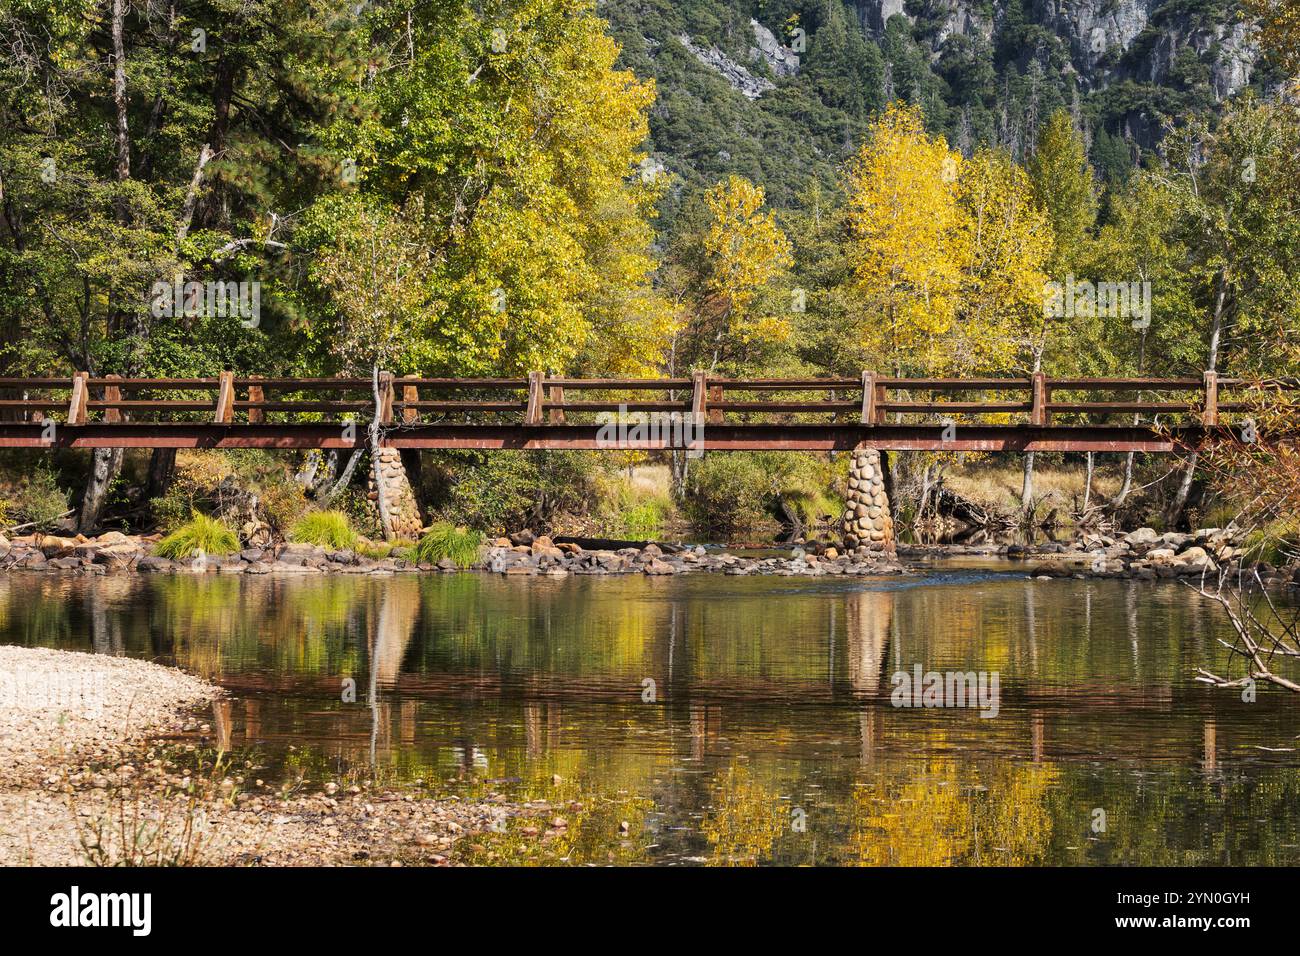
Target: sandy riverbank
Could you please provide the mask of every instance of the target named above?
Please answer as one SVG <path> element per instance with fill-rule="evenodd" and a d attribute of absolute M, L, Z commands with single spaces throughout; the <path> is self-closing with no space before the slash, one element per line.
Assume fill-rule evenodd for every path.
<path fill-rule="evenodd" d="M 213 766 L 210 729 L 196 711 L 221 695 L 218 688 L 178 670 L 142 661 L 71 652 L 0 646 L 0 865 L 250 865 L 447 864 L 456 840 L 517 815 L 545 817 L 554 809 L 545 804 L 510 804 L 494 793 L 479 802 L 428 798 L 413 793 L 317 781 L 313 792 L 280 793 L 245 775 L 227 760 Z"/>

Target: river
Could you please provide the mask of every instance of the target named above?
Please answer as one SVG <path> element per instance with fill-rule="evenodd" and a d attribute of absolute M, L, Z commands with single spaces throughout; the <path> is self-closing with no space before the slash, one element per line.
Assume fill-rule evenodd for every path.
<path fill-rule="evenodd" d="M 230 696 L 202 719 L 250 776 L 301 787 L 370 779 L 444 795 L 500 792 L 516 800 L 544 798 L 569 805 L 564 862 L 824 864 L 1281 864 L 1300 864 L 1300 781 L 1295 750 L 1298 700 L 1262 685 L 1255 701 L 1193 681 L 1197 665 L 1226 672 L 1226 621 L 1185 586 L 1102 580 L 1033 580 L 1016 564 L 950 561 L 901 578 L 867 579 L 727 576 L 512 578 L 482 574 L 367 576 L 127 575 L 91 578 L 12 574 L 0 579 L 0 642 L 122 654 L 174 664 L 224 685 Z M 980 706 L 898 707 L 895 674 L 917 669 L 996 678 L 997 698 Z"/>

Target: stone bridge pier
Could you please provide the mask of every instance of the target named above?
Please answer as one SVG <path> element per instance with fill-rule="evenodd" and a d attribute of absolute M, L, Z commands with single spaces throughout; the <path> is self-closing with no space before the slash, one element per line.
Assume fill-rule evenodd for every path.
<path fill-rule="evenodd" d="M 859 449 L 855 450 L 850 467 L 849 490 L 843 521 L 846 544 L 852 550 L 893 554 L 896 550 L 893 520 L 884 478 L 882 457 L 878 449 Z"/>
<path fill-rule="evenodd" d="M 388 517 L 386 522 L 379 516 L 385 540 L 404 539 L 414 540 L 418 538 L 423 525 L 418 505 L 399 450 L 394 448 L 381 448 L 372 460 L 368 496 L 371 507 L 378 514 L 379 487 L 383 488 Z"/>

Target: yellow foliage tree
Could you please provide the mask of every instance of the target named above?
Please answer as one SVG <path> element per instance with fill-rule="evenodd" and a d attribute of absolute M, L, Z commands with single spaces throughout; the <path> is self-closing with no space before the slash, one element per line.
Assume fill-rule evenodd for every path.
<path fill-rule="evenodd" d="M 967 161 L 949 148 L 942 137 L 929 137 L 917 109 L 895 104 L 882 115 L 847 171 L 854 290 L 862 298 L 867 319 L 863 334 L 867 353 L 897 374 L 954 374 L 1005 369 L 1014 363 L 1041 314 L 1045 267 L 1053 242 L 1049 223 L 1035 204 L 1029 177 L 1002 154 L 985 150 Z"/>
<path fill-rule="evenodd" d="M 730 353 L 734 359 L 765 345 L 784 341 L 791 335 L 788 317 L 762 313 L 761 293 L 792 264 L 792 245 L 770 212 L 764 211 L 765 190 L 741 177 L 733 176 L 709 189 L 703 197 L 710 216 L 702 247 L 708 264 L 707 288 L 711 302 L 713 344 L 712 367 Z"/>
<path fill-rule="evenodd" d="M 1259 20 L 1259 42 L 1266 52 L 1293 77 L 1300 72 L 1300 7 L 1292 0 L 1243 0 L 1243 11 Z"/>
<path fill-rule="evenodd" d="M 932 138 L 925 133 L 921 114 L 916 108 L 893 103 L 875 123 L 865 143 L 849 165 L 847 177 L 849 222 L 853 244 L 850 253 L 856 290 L 865 301 L 867 315 L 873 317 L 864 331 L 868 349 L 899 374 L 909 371 L 935 372 L 949 365 L 945 337 L 951 329 L 958 311 L 966 237 L 958 195 L 958 180 L 962 166 L 962 156 L 950 150 L 942 137 Z"/>
<path fill-rule="evenodd" d="M 1030 178 L 1003 153 L 982 151 L 964 164 L 958 187 L 965 239 L 959 244 L 964 254 L 961 321 L 954 327 L 951 346 L 951 365 L 968 370 L 995 371 L 1011 368 L 1024 353 L 1041 321 L 1044 285 L 1048 278 L 1045 268 L 1053 248 L 1052 228 L 1043 211 L 1034 203 Z"/>

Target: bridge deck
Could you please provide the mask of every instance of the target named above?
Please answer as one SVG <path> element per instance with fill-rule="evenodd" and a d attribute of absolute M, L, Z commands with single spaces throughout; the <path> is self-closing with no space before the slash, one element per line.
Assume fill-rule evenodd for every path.
<path fill-rule="evenodd" d="M 678 379 L 550 379 L 538 371 L 518 379 L 449 379 L 398 377 L 312 379 L 240 377 L 229 371 L 213 378 L 129 379 L 80 373 L 70 377 L 0 378 L 0 447 L 125 448 L 356 448 L 367 444 L 367 423 L 378 416 L 386 446 L 415 449 L 633 449 L 848 451 L 861 446 L 885 450 L 1162 452 L 1255 435 L 1249 416 L 1267 391 L 1300 389 L 1296 381 L 1247 382 L 1206 373 L 1201 379 L 1050 379 L 1043 375 L 1003 379 L 899 379 L 864 372 L 856 379 L 721 379 L 700 372 Z M 1237 392 L 1232 401 L 1221 400 L 1222 392 Z"/>

